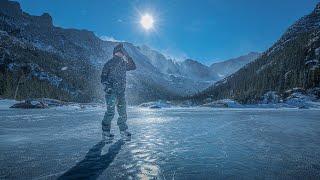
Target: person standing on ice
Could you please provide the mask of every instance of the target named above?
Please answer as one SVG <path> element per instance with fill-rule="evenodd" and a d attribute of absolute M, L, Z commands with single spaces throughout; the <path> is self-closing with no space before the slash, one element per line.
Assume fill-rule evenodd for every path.
<path fill-rule="evenodd" d="M 107 110 L 102 121 L 102 138 L 105 140 L 113 140 L 114 135 L 110 133 L 111 126 L 111 122 L 114 117 L 115 113 L 115 107 L 116 105 L 119 116 L 117 121 L 117 125 L 119 126 L 121 136 L 123 139 L 127 139 L 131 137 L 131 133 L 128 132 L 128 127 L 126 123 L 127 119 L 126 106 L 125 94 L 126 80 L 126 71 L 135 70 L 136 66 L 132 58 L 128 54 L 124 48 L 122 42 L 114 48 L 113 53 L 113 57 L 104 65 L 101 76 L 101 82 L 104 86 L 105 95 L 107 107 Z"/>

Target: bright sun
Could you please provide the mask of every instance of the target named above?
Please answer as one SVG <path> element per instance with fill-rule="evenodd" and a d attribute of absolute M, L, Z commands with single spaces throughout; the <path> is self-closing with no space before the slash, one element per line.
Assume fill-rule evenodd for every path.
<path fill-rule="evenodd" d="M 146 14 L 142 16 L 140 20 L 140 23 L 144 29 L 148 30 L 152 28 L 153 28 L 153 26 L 154 20 L 152 16 L 148 14 Z"/>

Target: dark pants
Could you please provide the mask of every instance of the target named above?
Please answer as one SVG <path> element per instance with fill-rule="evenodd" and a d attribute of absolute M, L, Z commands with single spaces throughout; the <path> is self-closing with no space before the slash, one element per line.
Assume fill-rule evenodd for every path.
<path fill-rule="evenodd" d="M 119 115 L 117 122 L 117 124 L 119 127 L 120 131 L 124 131 L 128 129 L 128 127 L 126 123 L 127 119 L 126 106 L 125 96 L 124 93 L 119 94 L 112 92 L 110 93 L 106 93 L 106 97 L 105 95 L 107 107 L 107 112 L 105 112 L 104 118 L 102 121 L 102 130 L 108 132 L 110 132 L 111 126 L 111 122 L 114 117 L 115 113 L 115 106 L 117 106 L 117 110 Z"/>

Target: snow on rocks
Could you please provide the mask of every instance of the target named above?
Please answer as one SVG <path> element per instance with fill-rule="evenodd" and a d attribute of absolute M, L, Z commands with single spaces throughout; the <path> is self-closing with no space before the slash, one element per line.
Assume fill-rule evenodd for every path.
<path fill-rule="evenodd" d="M 280 98 L 279 94 L 275 91 L 269 91 L 263 95 L 262 100 L 260 103 L 263 104 L 273 104 L 278 103 L 280 102 Z"/>
<path fill-rule="evenodd" d="M 204 107 L 208 107 L 221 108 L 237 108 L 244 107 L 241 104 L 234 100 L 230 99 L 221 99 L 223 100 L 219 100 L 211 102 L 206 103 L 200 106 Z"/>
<path fill-rule="evenodd" d="M 62 67 L 61 70 L 61 71 L 65 71 L 68 70 L 68 67 L 64 66 L 66 67 Z"/>
<path fill-rule="evenodd" d="M 62 101 L 54 99 L 46 98 L 41 98 L 36 100 L 40 101 L 50 107 L 60 106 L 67 105 L 67 102 Z"/>
<path fill-rule="evenodd" d="M 58 49 L 57 51 L 53 46 L 49 45 L 46 44 L 40 41 L 38 41 L 34 40 L 36 41 L 32 43 L 35 47 L 41 50 L 48 52 L 54 53 L 58 53 Z"/>
<path fill-rule="evenodd" d="M 285 103 L 291 106 L 297 107 L 300 108 L 317 108 L 320 104 L 318 105 L 315 100 L 316 100 L 314 96 L 311 96 L 307 94 L 300 92 L 294 92 L 288 96 L 285 100 Z"/>
<path fill-rule="evenodd" d="M 319 68 L 319 60 L 315 59 L 311 59 L 313 60 L 309 60 L 305 62 L 305 66 L 306 64 L 308 66 L 310 70 L 315 70 Z"/>
<path fill-rule="evenodd" d="M 222 108 L 278 108 L 289 108 L 310 109 L 308 108 L 315 109 L 320 109 L 320 88 L 314 88 L 307 90 L 300 88 L 294 88 L 286 91 L 285 93 L 281 94 L 275 91 L 268 91 L 262 96 L 260 101 L 256 104 L 241 104 L 234 100 L 230 99 L 223 99 L 214 101 L 210 98 L 206 99 L 202 105 L 199 105 L 203 107 Z"/>
<path fill-rule="evenodd" d="M 43 108 L 56 107 L 61 106 L 68 105 L 68 103 L 59 100 L 46 98 L 37 98 L 33 99 L 31 98 L 26 100 L 14 103 L 9 107 L 12 108 L 17 108 L 28 109 Z"/>
<path fill-rule="evenodd" d="M 315 65 L 319 63 L 320 62 L 316 59 L 312 59 L 314 60 L 309 60 L 305 62 L 305 65 L 311 65 L 309 64 L 314 65 Z"/>
<path fill-rule="evenodd" d="M 283 95 L 282 99 L 278 105 L 280 104 L 282 107 L 299 108 L 319 108 L 320 106 L 319 96 L 320 94 L 320 88 L 314 88 L 307 90 L 297 87 L 298 88 L 293 88 L 291 89 L 286 91 Z"/>
<path fill-rule="evenodd" d="M 33 99 L 32 98 L 22 101 L 11 100 L 7 99 L 0 99 L 0 110 L 3 109 L 15 108 L 22 109 L 36 109 L 53 108 L 57 110 L 82 110 L 87 109 L 85 110 L 96 109 L 105 109 L 105 105 L 101 103 L 84 103 L 66 102 L 54 99 L 46 98 L 35 98 Z"/>
<path fill-rule="evenodd" d="M 178 104 L 178 106 L 183 107 L 190 107 L 195 106 L 194 102 L 190 100 L 184 100 L 186 101 L 182 101 L 182 102 Z"/>
<path fill-rule="evenodd" d="M 320 99 L 320 87 L 314 87 L 316 88 L 312 88 L 307 90 L 307 94 L 308 94 L 315 97 L 316 99 Z"/>

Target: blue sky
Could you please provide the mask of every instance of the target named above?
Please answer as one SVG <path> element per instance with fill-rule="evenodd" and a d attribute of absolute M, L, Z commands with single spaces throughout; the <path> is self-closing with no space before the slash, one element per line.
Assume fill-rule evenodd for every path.
<path fill-rule="evenodd" d="M 262 52 L 272 45 L 291 24 L 301 17 L 311 12 L 318 1 L 316 0 L 199 0 L 84 0 L 19 0 L 23 10 L 33 15 L 40 15 L 46 11 L 53 17 L 54 25 L 68 28 L 87 29 L 93 31 L 96 35 L 108 37 L 119 40 L 123 40 L 137 44 L 145 44 L 164 53 L 173 57 L 182 58 L 186 57 L 198 60 L 206 64 L 239 56 L 252 51 Z M 155 22 L 155 26 L 154 30 L 148 32 L 142 29 L 139 23 L 140 14 L 148 13 L 154 16 Z"/>

